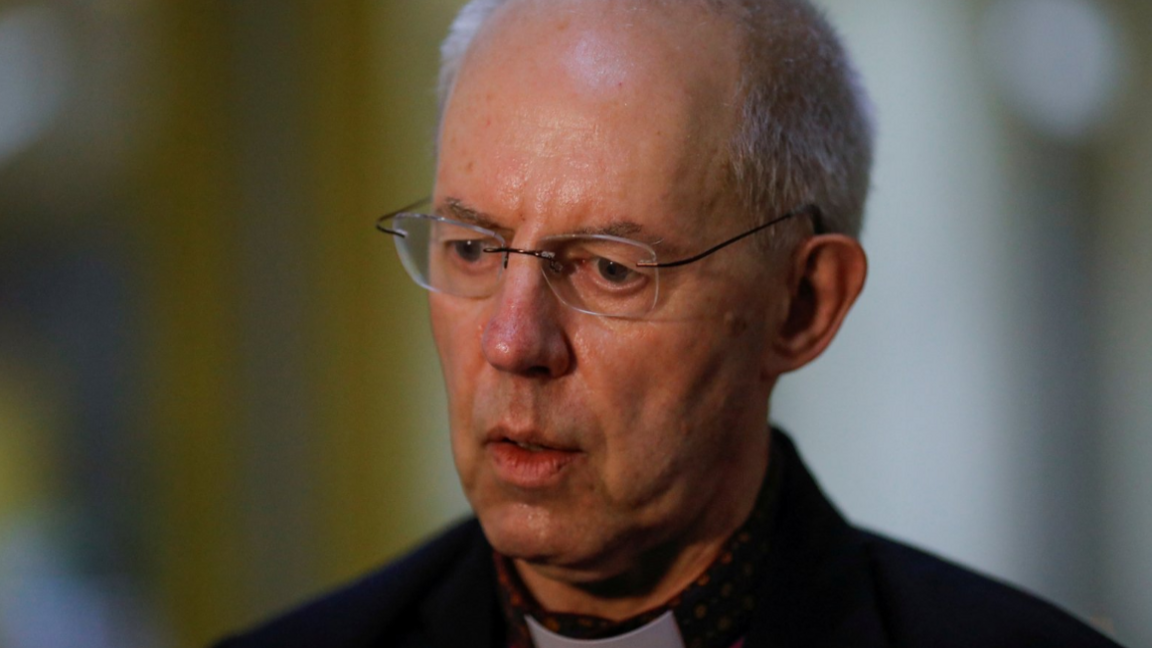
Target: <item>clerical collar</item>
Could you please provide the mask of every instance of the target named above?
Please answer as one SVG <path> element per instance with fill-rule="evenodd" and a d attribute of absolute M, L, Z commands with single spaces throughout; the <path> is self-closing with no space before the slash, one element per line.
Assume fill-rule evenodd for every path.
<path fill-rule="evenodd" d="M 623 636 L 645 638 L 649 633 L 666 632 L 667 626 L 658 622 L 670 614 L 686 648 L 730 648 L 746 634 L 756 605 L 756 595 L 769 545 L 773 515 L 782 478 L 782 463 L 775 455 L 771 460 L 751 515 L 728 541 L 724 549 L 703 574 L 685 589 L 663 605 L 618 622 L 592 616 L 551 612 L 543 608 L 532 596 L 519 577 L 510 559 L 494 552 L 500 602 L 505 620 L 509 648 L 610 648 L 639 648 L 650 644 L 628 642 L 615 644 L 583 643 Z M 544 643 L 534 643 L 528 620 L 529 616 L 547 634 L 535 633 L 539 637 L 545 637 Z M 548 642 L 555 638 L 575 643 Z"/>
<path fill-rule="evenodd" d="M 541 625 L 531 616 L 525 617 L 529 632 L 536 648 L 686 648 L 672 611 L 666 611 L 658 618 L 641 627 L 617 636 L 601 639 L 572 639 L 551 631 Z"/>

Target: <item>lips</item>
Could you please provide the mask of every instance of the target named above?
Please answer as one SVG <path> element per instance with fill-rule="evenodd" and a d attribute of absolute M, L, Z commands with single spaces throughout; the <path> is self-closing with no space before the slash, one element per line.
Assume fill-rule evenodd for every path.
<path fill-rule="evenodd" d="M 513 432 L 497 429 L 487 435 L 485 449 L 497 478 L 510 485 L 525 489 L 537 489 L 546 488 L 559 482 L 568 467 L 583 455 L 577 448 L 546 439 L 536 432 Z"/>
<path fill-rule="evenodd" d="M 508 443 L 509 442 L 513 443 L 522 449 L 527 450 L 531 452 L 539 452 L 539 451 L 552 449 L 545 446 L 536 444 L 511 441 L 509 439 Z"/>

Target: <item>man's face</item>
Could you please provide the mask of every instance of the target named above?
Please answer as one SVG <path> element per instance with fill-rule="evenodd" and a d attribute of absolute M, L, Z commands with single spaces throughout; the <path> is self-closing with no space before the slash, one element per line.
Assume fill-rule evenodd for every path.
<path fill-rule="evenodd" d="M 431 316 L 449 397 L 453 451 L 463 487 L 492 544 L 504 553 L 571 580 L 597 580 L 624 573 L 642 553 L 658 546 L 711 541 L 749 508 L 766 460 L 766 403 L 772 380 L 763 369 L 769 330 L 780 323 L 772 296 L 781 289 L 765 270 L 759 247 L 750 240 L 682 269 L 661 271 L 660 304 L 646 320 L 612 319 L 585 314 L 564 306 L 549 289 L 537 259 L 512 254 L 498 292 L 485 300 L 430 294 Z M 747 224 L 726 194 L 725 153 L 736 115 L 737 40 L 727 24 L 693 8 L 653 9 L 587 2 L 506 9 L 474 44 L 444 115 L 435 199 L 438 210 L 458 202 L 518 248 L 536 248 L 541 236 L 605 230 L 649 243 L 665 261 L 689 255 L 742 231 Z"/>

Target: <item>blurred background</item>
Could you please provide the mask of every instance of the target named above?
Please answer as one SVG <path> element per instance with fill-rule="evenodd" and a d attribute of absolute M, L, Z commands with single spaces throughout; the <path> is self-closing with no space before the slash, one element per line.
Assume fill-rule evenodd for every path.
<path fill-rule="evenodd" d="M 427 194 L 431 187 L 437 47 L 460 0 L 289 1 L 119 0 L 0 0 L 0 648 L 199 646 L 386 561 L 467 510 L 449 460 L 443 397 L 422 294 L 404 275 L 388 242 L 371 227 L 375 216 Z M 870 286 L 827 356 L 782 385 L 772 418 L 791 431 L 822 483 L 850 518 L 1043 594 L 1131 645 L 1152 645 L 1152 108 L 1152 4 L 1145 0 L 822 0 L 854 53 L 877 106 L 880 153 L 864 242 L 873 259 Z"/>

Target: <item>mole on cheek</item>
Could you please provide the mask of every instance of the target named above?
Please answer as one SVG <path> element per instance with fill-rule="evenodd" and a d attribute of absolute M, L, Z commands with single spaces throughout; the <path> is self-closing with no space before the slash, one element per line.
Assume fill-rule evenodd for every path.
<path fill-rule="evenodd" d="M 738 313 L 730 311 L 724 315 L 724 326 L 727 333 L 732 337 L 736 337 L 744 333 L 748 328 L 748 323 L 746 319 Z"/>

